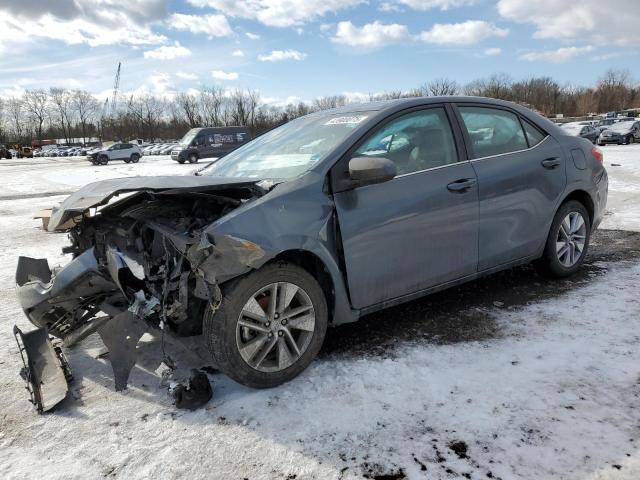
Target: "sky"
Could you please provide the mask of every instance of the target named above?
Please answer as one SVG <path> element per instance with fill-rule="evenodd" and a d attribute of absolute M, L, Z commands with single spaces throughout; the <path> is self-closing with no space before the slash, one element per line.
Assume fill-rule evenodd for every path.
<path fill-rule="evenodd" d="M 387 90 L 407 90 L 438 78 L 451 78 L 461 84 L 496 73 L 505 73 L 516 79 L 540 75 L 551 76 L 563 84 L 592 85 L 609 68 L 629 70 L 633 78 L 640 79 L 640 0 L 388 0 L 0 0 L 0 98 L 20 94 L 24 89 L 58 87 L 86 89 L 103 99 L 112 91 L 117 63 L 122 62 L 120 91 L 172 96 L 176 91 L 195 91 L 204 86 L 257 89 L 265 102 L 276 104 L 343 93 L 354 100 Z"/>

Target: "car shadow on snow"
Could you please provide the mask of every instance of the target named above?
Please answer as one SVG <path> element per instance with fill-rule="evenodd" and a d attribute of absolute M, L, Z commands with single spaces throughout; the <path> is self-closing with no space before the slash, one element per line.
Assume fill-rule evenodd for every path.
<path fill-rule="evenodd" d="M 551 280 L 540 277 L 530 265 L 511 269 L 363 317 L 360 321 L 329 329 L 319 358 L 353 358 L 369 356 L 393 356 L 396 347 L 410 343 L 424 343 L 442 345 L 497 339 L 505 334 L 490 311 L 497 309 L 516 309 L 541 300 L 561 295 L 606 273 L 608 264 L 640 258 L 640 233 L 614 230 L 599 230 L 594 234 L 587 259 L 578 273 L 569 279 Z M 80 345 L 68 350 L 76 379 L 72 391 L 74 399 L 81 402 L 82 378 L 86 377 L 113 390 L 113 374 L 107 358 L 95 359 L 102 345 L 96 333 Z M 163 357 L 160 337 L 144 337 L 138 347 L 138 361 L 131 374 L 131 384 L 150 391 L 158 387 L 159 378 L 156 372 Z M 181 368 L 176 374 L 186 377 L 191 368 L 210 367 L 205 345 L 197 339 L 185 347 L 179 342 L 166 340 L 165 349 L 169 356 L 177 360 Z M 141 395 L 146 401 L 154 401 L 153 396 L 146 392 Z M 158 403 L 167 404 L 166 394 L 161 396 Z"/>
<path fill-rule="evenodd" d="M 593 236 L 588 257 L 580 271 L 571 278 L 562 280 L 548 280 L 538 276 L 530 265 L 514 268 L 367 316 L 357 322 L 329 329 L 319 358 L 354 358 L 370 356 L 394 356 L 395 347 L 412 343 L 423 343 L 441 345 L 496 339 L 504 334 L 490 311 L 497 309 L 515 309 L 563 294 L 606 273 L 608 264 L 640 258 L 640 233 L 614 230 L 599 230 Z M 113 390 L 113 374 L 107 358 L 97 360 L 96 355 L 102 345 L 95 333 L 80 345 L 67 351 L 77 380 L 71 390 L 74 400 L 82 403 L 83 376 Z M 144 390 L 139 395 L 147 401 L 167 404 L 171 402 L 164 393 L 156 400 L 151 392 L 158 388 L 159 378 L 156 372 L 163 355 L 159 336 L 140 342 L 138 349 L 138 361 L 131 374 L 131 384 Z M 181 368 L 176 375 L 186 378 L 191 368 L 209 367 L 205 346 L 196 340 L 186 347 L 174 342 L 166 342 L 165 348 L 168 354 L 177 360 Z M 129 395 L 138 396 L 130 390 Z"/>
<path fill-rule="evenodd" d="M 637 259 L 640 255 L 640 233 L 636 232 L 612 230 L 597 230 L 593 235 L 585 263 L 577 274 L 567 279 L 551 280 L 539 276 L 531 265 L 510 269 L 394 307 L 363 317 L 360 321 L 329 329 L 320 356 L 345 355 L 388 355 L 391 347 L 404 342 L 426 342 L 436 344 L 450 344 L 499 338 L 502 330 L 488 310 L 497 308 L 514 309 L 549 298 L 561 295 L 588 282 L 606 272 L 606 263 Z"/>

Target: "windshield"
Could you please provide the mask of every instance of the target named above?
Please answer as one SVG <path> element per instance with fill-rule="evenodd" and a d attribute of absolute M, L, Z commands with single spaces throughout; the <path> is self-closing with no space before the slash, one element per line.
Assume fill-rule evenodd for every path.
<path fill-rule="evenodd" d="M 323 159 L 356 128 L 371 115 L 371 112 L 357 112 L 299 118 L 266 133 L 200 171 L 200 175 L 234 177 L 247 177 L 278 180 L 293 178 L 306 171 Z"/>
<path fill-rule="evenodd" d="M 188 131 L 179 142 L 182 145 L 189 145 L 191 142 L 199 132 L 201 130 L 198 128 L 193 128 Z"/>
<path fill-rule="evenodd" d="M 630 129 L 632 125 L 631 123 L 624 121 L 626 122 L 619 122 L 612 125 L 607 128 L 610 130 L 622 132 L 630 130 Z"/>

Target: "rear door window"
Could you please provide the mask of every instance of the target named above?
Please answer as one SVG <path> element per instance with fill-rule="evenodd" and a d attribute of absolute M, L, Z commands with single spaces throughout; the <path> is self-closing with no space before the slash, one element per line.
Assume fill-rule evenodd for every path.
<path fill-rule="evenodd" d="M 470 140 L 470 154 L 474 159 L 504 154 L 527 149 L 528 143 L 518 116 L 511 112 L 496 108 L 463 106 L 458 108 Z"/>

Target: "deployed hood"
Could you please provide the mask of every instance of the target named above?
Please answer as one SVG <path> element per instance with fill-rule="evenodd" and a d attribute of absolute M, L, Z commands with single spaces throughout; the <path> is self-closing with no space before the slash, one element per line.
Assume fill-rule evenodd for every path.
<path fill-rule="evenodd" d="M 91 183 L 83 187 L 65 199 L 59 206 L 54 208 L 47 229 L 53 231 L 72 218 L 83 214 L 92 208 L 106 204 L 113 197 L 123 193 L 145 191 L 158 192 L 171 190 L 196 191 L 213 191 L 231 187 L 244 188 L 253 186 L 261 180 L 258 179 L 200 176 L 190 175 L 186 176 L 169 176 L 131 177 L 110 179 Z"/>

